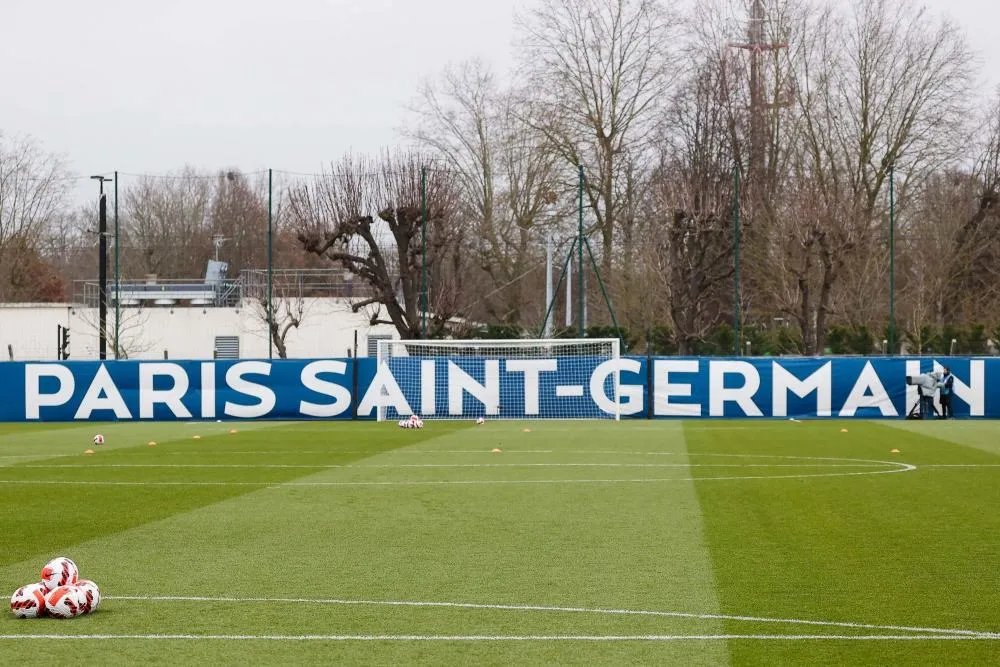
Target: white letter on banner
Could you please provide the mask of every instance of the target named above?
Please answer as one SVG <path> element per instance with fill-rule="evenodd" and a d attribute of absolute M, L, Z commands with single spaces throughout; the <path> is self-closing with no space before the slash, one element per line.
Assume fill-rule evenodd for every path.
<path fill-rule="evenodd" d="M 870 360 L 865 365 L 839 414 L 842 417 L 853 417 L 859 407 L 879 409 L 882 415 L 888 417 L 899 416 Z"/>
<path fill-rule="evenodd" d="M 448 361 L 448 378 L 449 410 L 450 416 L 459 416 L 463 414 L 463 404 L 465 391 L 485 405 L 487 415 L 500 415 L 500 400 L 499 379 L 500 365 L 499 360 L 485 360 L 484 365 L 485 374 L 484 383 L 480 384 L 460 367 L 453 362 Z"/>
<path fill-rule="evenodd" d="M 229 416 L 241 418 L 252 418 L 263 417 L 270 413 L 276 403 L 276 396 L 273 390 L 268 387 L 244 379 L 243 374 L 257 374 L 269 376 L 271 368 L 270 363 L 259 361 L 237 362 L 226 371 L 226 383 L 231 390 L 256 398 L 260 401 L 255 405 L 243 405 L 232 403 L 228 401 L 224 404 L 224 413 Z"/>
<path fill-rule="evenodd" d="M 772 365 L 772 384 L 773 402 L 772 417 L 784 417 L 788 416 L 787 404 L 788 392 L 793 392 L 798 398 L 806 398 L 811 392 L 816 392 L 816 417 L 829 417 L 832 413 L 832 363 L 828 361 L 810 375 L 801 380 L 775 361 Z"/>
<path fill-rule="evenodd" d="M 541 372 L 554 372 L 558 370 L 557 359 L 541 359 L 537 360 L 525 359 L 507 360 L 505 365 L 506 373 L 524 372 L 524 412 L 526 416 L 539 414 L 539 377 Z"/>
<path fill-rule="evenodd" d="M 309 363 L 302 369 L 301 376 L 302 385 L 307 389 L 334 399 L 332 403 L 322 404 L 300 401 L 299 408 L 300 414 L 312 417 L 328 418 L 337 416 L 344 413 L 350 407 L 351 399 L 350 391 L 345 387 L 335 382 L 321 379 L 319 375 L 323 373 L 328 373 L 338 375 L 346 375 L 347 365 L 344 361 L 322 360 Z"/>
<path fill-rule="evenodd" d="M 725 403 L 730 402 L 736 402 L 747 417 L 762 416 L 762 412 L 752 399 L 754 395 L 760 387 L 760 377 L 756 368 L 751 363 L 742 361 L 709 361 L 709 386 L 710 416 L 725 416 Z M 744 381 L 741 387 L 733 388 L 725 387 L 725 377 L 732 374 L 743 376 Z"/>
<path fill-rule="evenodd" d="M 216 414 L 216 408 L 215 404 L 216 394 L 216 388 L 215 384 L 216 376 L 216 367 L 214 362 L 203 362 L 201 366 L 200 395 L 201 399 L 201 418 L 215 418 Z"/>
<path fill-rule="evenodd" d="M 96 410 L 113 410 L 117 419 L 131 419 L 132 417 L 122 396 L 112 379 L 105 365 L 101 364 L 96 374 L 79 406 L 74 418 L 78 420 L 85 420 L 90 418 L 92 412 Z"/>
<path fill-rule="evenodd" d="M 25 420 L 35 420 L 40 418 L 40 407 L 53 407 L 65 405 L 72 398 L 75 388 L 75 379 L 72 372 L 68 367 L 58 364 L 25 364 Z M 57 392 L 42 394 L 40 390 L 40 380 L 44 377 L 50 377 L 58 380 L 58 387 Z"/>
<path fill-rule="evenodd" d="M 654 395 L 653 400 L 654 416 L 674 416 L 697 417 L 702 415 L 702 407 L 700 403 L 678 404 L 673 404 L 669 401 L 672 396 L 681 397 L 692 397 L 692 384 L 670 384 L 670 373 L 677 373 L 698 374 L 701 363 L 697 360 L 683 360 L 659 359 L 654 361 Z"/>
<path fill-rule="evenodd" d="M 594 371 L 590 380 L 590 396 L 598 408 L 611 415 L 615 414 L 615 401 L 606 394 L 604 385 L 607 378 L 617 370 L 621 372 L 628 372 L 637 374 L 641 372 L 641 364 L 637 359 L 621 358 L 606 361 L 600 364 Z M 620 415 L 625 416 L 635 414 L 642 410 L 644 385 L 627 385 L 622 382 L 619 375 L 619 393 Z"/>
<path fill-rule="evenodd" d="M 190 384 L 187 374 L 183 368 L 177 364 L 169 363 L 140 363 L 139 370 L 139 387 L 140 419 L 153 419 L 155 404 L 162 403 L 166 405 L 176 418 L 188 418 L 192 416 L 189 410 L 183 405 L 182 400 L 188 391 Z M 158 390 L 154 388 L 154 380 L 155 376 L 167 376 L 173 378 L 173 386 L 168 389 Z"/>
<path fill-rule="evenodd" d="M 426 359 L 421 361 L 421 414 L 427 416 L 432 416 L 436 414 L 436 362 L 432 359 Z"/>
<path fill-rule="evenodd" d="M 412 414 L 412 410 L 398 384 L 392 374 L 387 363 L 381 362 L 378 366 L 374 377 L 358 407 L 358 416 L 368 416 L 375 407 L 386 407 L 393 408 L 399 415 L 404 416 Z"/>
<path fill-rule="evenodd" d="M 957 376 L 954 376 L 953 390 L 953 401 L 956 397 L 969 405 L 969 417 L 982 417 L 985 413 L 985 369 L 983 360 L 970 360 L 969 367 L 969 385 L 960 381 Z M 942 372 L 944 367 L 935 361 L 935 371 Z M 939 405 L 940 392 L 934 395 Z M 954 369 L 951 370 L 954 375 Z"/>

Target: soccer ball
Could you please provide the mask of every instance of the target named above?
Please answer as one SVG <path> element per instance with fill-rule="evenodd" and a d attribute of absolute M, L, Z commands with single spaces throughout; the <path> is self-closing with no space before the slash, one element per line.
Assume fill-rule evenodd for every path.
<path fill-rule="evenodd" d="M 47 591 L 42 583 L 34 583 L 23 586 L 15 591 L 11 597 L 10 603 L 11 609 L 14 615 L 19 618 L 35 618 L 46 614 L 46 595 Z"/>
<path fill-rule="evenodd" d="M 483 425 L 485 422 L 485 418 L 481 416 L 477 418 L 476 423 L 478 425 Z"/>
<path fill-rule="evenodd" d="M 400 428 L 414 429 L 418 429 L 423 428 L 424 425 L 422 420 L 418 416 L 414 414 L 407 419 L 401 420 L 397 423 Z"/>
<path fill-rule="evenodd" d="M 48 562 L 43 568 L 41 573 L 42 583 L 49 592 L 61 586 L 74 585 L 78 582 L 79 576 L 78 566 L 70 559 L 65 557 L 58 557 Z"/>
<path fill-rule="evenodd" d="M 46 611 L 50 615 L 57 618 L 72 618 L 85 613 L 84 605 L 85 601 L 83 589 L 75 585 L 60 586 L 49 592 L 45 600 Z"/>
<path fill-rule="evenodd" d="M 100 434 L 98 434 L 94 436 L 93 441 L 95 445 L 103 445 L 105 441 L 104 436 Z"/>
<path fill-rule="evenodd" d="M 95 610 L 99 607 L 101 600 L 101 595 L 98 587 L 92 580 L 80 579 L 76 585 L 80 590 L 81 602 L 83 609 L 82 613 L 88 613 Z"/>

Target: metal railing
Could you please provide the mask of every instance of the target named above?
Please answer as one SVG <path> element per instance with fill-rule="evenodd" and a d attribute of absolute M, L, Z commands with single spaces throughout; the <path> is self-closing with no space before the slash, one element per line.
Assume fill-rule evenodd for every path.
<path fill-rule="evenodd" d="M 115 291 L 115 284 L 110 280 L 107 285 L 107 301 L 110 308 L 119 299 L 122 307 L 147 306 L 199 306 L 232 307 L 244 299 L 266 300 L 268 292 L 268 271 L 256 270 L 243 270 L 238 278 L 219 281 L 208 281 L 204 279 L 171 279 L 153 278 L 120 280 L 118 295 Z M 349 273 L 338 269 L 275 269 L 271 275 L 271 291 L 274 299 L 290 298 L 331 297 L 354 299 L 366 298 L 373 293 L 372 288 Z M 76 280 L 73 286 L 73 302 L 88 307 L 98 307 L 100 298 L 100 283 L 96 280 Z"/>

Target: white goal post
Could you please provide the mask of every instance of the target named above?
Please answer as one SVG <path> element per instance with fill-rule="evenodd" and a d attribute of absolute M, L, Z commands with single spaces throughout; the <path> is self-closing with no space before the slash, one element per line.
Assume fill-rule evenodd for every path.
<path fill-rule="evenodd" d="M 400 420 L 414 413 L 425 419 L 463 419 L 483 417 L 487 419 L 620 419 L 620 340 L 615 338 L 577 339 L 452 340 L 378 340 L 377 345 L 377 369 L 374 381 L 379 387 L 377 420 Z"/>

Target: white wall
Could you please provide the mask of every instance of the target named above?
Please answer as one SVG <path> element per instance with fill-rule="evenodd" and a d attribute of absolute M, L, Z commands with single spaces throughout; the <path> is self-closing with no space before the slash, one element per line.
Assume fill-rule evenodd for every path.
<path fill-rule="evenodd" d="M 241 358 L 268 358 L 268 341 L 266 323 L 251 300 L 238 307 L 228 308 L 176 306 L 172 307 L 122 308 L 120 325 L 123 348 L 131 359 L 162 359 L 165 353 L 172 359 L 212 359 L 216 335 L 239 336 Z M 68 304 L 0 304 L 0 359 L 8 359 L 8 345 L 12 347 L 15 360 L 57 360 L 57 325 L 70 328 L 70 360 L 98 359 L 97 308 L 84 308 Z M 382 325 L 371 327 L 365 312 L 352 313 L 347 299 L 317 298 L 305 300 L 305 314 L 300 328 L 290 330 L 286 338 L 289 358 L 346 357 L 354 345 L 354 332 L 358 333 L 359 356 L 366 356 L 368 335 L 396 335 L 394 327 Z M 114 307 L 108 310 L 108 331 L 114 330 Z M 107 356 L 112 357 L 112 347 L 109 339 Z"/>

